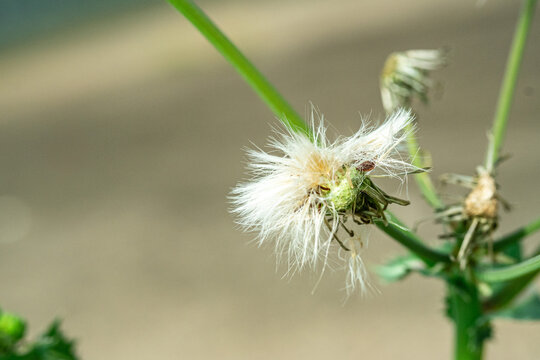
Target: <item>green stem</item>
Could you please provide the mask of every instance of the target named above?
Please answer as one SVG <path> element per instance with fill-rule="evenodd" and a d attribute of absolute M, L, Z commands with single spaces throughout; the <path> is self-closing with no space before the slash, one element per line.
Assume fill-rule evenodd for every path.
<path fill-rule="evenodd" d="M 185 16 L 208 40 L 233 66 L 268 106 L 278 118 L 293 130 L 304 133 L 310 137 L 309 129 L 302 118 L 282 96 L 276 89 L 259 71 L 218 28 L 206 14 L 195 4 L 191 1 L 187 0 L 168 0 L 171 4 Z"/>
<path fill-rule="evenodd" d="M 528 33 L 531 25 L 535 7 L 537 0 L 525 0 L 516 27 L 502 85 L 500 91 L 492 131 L 492 138 L 489 144 L 486 159 L 486 168 L 491 174 L 499 158 L 499 153 L 501 149 L 504 138 L 506 127 L 521 63 Z"/>
<path fill-rule="evenodd" d="M 510 233 L 503 236 L 494 242 L 493 247 L 493 251 L 499 251 L 512 244 L 520 241 L 527 236 L 532 234 L 540 229 L 540 217 L 532 222 L 522 227 L 517 229 Z"/>
<path fill-rule="evenodd" d="M 484 341 L 487 339 L 489 331 L 489 323 L 483 324 L 481 321 L 482 315 L 482 311 L 477 290 L 474 284 L 468 282 L 464 279 L 460 278 L 458 283 L 448 283 L 450 313 L 454 321 L 455 334 L 454 359 L 459 360 L 478 360 L 482 359 Z"/>
<path fill-rule="evenodd" d="M 540 269 L 540 255 L 536 255 L 529 259 L 514 265 L 507 266 L 503 268 L 493 269 L 488 269 L 478 272 L 477 275 L 480 280 L 487 282 L 502 282 L 511 280 L 528 275 L 528 274 L 536 272 Z"/>
<path fill-rule="evenodd" d="M 438 196 L 430 176 L 426 172 L 414 175 L 415 180 L 422 194 L 429 205 L 436 209 L 444 208 L 444 204 Z M 422 160 L 418 155 L 419 145 L 412 129 L 412 125 L 409 125 L 409 128 L 406 130 L 410 133 L 407 138 L 408 148 L 409 153 L 412 159 L 412 164 L 417 167 L 422 168 L 426 167 Z"/>
<path fill-rule="evenodd" d="M 449 256 L 436 250 L 430 248 L 423 244 L 423 241 L 413 232 L 405 227 L 406 226 L 391 213 L 387 211 L 385 214 L 389 223 L 387 224 L 380 220 L 375 221 L 376 226 L 381 230 L 407 248 L 413 253 L 423 260 L 426 265 L 431 266 L 437 263 L 441 262 L 445 263 L 450 262 Z"/>

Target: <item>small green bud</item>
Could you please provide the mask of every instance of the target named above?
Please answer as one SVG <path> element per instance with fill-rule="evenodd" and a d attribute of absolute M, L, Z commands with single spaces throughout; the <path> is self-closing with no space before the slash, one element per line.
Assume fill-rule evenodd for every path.
<path fill-rule="evenodd" d="M 334 186 L 330 188 L 329 199 L 332 203 L 337 211 L 345 211 L 350 209 L 356 200 L 358 195 L 359 190 L 358 185 L 362 182 L 363 176 L 356 168 L 349 168 L 338 178 L 339 182 Z"/>
<path fill-rule="evenodd" d="M 22 339 L 25 333 L 26 329 L 26 325 L 25 321 L 18 316 L 10 313 L 5 312 L 0 314 L 0 341 L 6 341 L 12 344 Z"/>

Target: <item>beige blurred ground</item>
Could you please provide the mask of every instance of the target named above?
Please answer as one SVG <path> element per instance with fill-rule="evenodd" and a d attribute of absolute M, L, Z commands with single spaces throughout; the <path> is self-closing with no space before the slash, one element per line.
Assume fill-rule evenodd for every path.
<path fill-rule="evenodd" d="M 248 243 L 252 235 L 239 233 L 227 211 L 226 193 L 243 175 L 243 146 L 263 144 L 275 119 L 239 77 L 182 17 L 166 6 L 133 15 L 80 28 L 0 55 L 0 180 L 0 295 L 2 307 L 28 316 L 34 334 L 56 315 L 64 318 L 67 332 L 79 339 L 79 353 L 86 359 L 114 360 L 123 359 L 450 359 L 452 327 L 442 315 L 444 290 L 440 283 L 415 277 L 393 286 L 377 285 L 381 294 L 352 298 L 342 306 L 344 273 L 327 274 L 313 296 L 311 291 L 317 275 L 303 274 L 289 281 L 281 279 L 284 269 L 276 269 L 271 249 L 258 249 Z M 200 3 L 278 86 L 297 108 L 304 111 L 312 100 L 340 133 L 349 134 L 358 127 L 359 112 L 378 118 L 382 113 L 377 86 L 377 74 L 386 55 L 393 50 L 447 46 L 452 49 L 452 65 L 439 74 L 444 81 L 443 97 L 421 112 L 420 142 L 433 153 L 435 176 L 447 171 L 470 173 L 483 158 L 486 138 L 517 10 L 517 2 L 490 1 L 481 8 L 473 1 L 281 1 L 271 2 Z M 502 223 L 503 231 L 534 218 L 540 206 L 539 169 L 540 26 L 533 27 L 518 87 L 505 149 L 514 156 L 499 171 L 503 194 L 516 208 Z M 497 322 L 495 337 L 488 349 L 489 359 L 538 359 L 540 352 L 540 324 Z M 375 231 L 364 258 L 370 267 L 404 251 Z M 408 221 L 429 215 L 414 186 L 409 187 L 413 205 L 398 212 Z M 427 226 L 420 230 L 427 238 L 434 238 L 434 228 Z"/>

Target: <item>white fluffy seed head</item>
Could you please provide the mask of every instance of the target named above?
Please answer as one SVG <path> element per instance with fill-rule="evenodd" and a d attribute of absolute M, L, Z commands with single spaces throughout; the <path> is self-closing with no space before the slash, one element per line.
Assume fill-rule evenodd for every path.
<path fill-rule="evenodd" d="M 327 265 L 332 243 L 336 244 L 334 235 L 339 224 L 347 214 L 337 210 L 325 189 L 334 188 L 343 178 L 343 169 L 360 167 L 368 162 L 374 166 L 365 173 L 396 177 L 418 169 L 401 157 L 400 144 L 411 130 L 412 115 L 409 111 L 399 110 L 376 129 L 364 123 L 358 132 L 347 138 L 339 138 L 331 143 L 326 136 L 326 128 L 322 117 L 316 122 L 312 113 L 312 141 L 308 136 L 287 130 L 270 139 L 268 152 L 258 149 L 248 151 L 250 179 L 234 188 L 231 195 L 232 211 L 237 217 L 237 222 L 247 231 L 257 232 L 259 244 L 273 242 L 278 256 L 285 256 L 291 272 L 307 267 L 314 268 L 321 263 L 323 268 Z M 349 276 L 346 287 L 348 291 L 358 285 L 365 288 L 365 271 L 359 255 L 359 249 L 356 245 L 350 252 L 350 258 L 348 262 Z"/>
<path fill-rule="evenodd" d="M 380 86 L 383 105 L 387 113 L 391 113 L 400 107 L 409 107 L 413 97 L 418 97 L 423 101 L 427 101 L 428 91 L 432 86 L 432 82 L 430 78 L 430 72 L 441 68 L 446 65 L 446 52 L 442 50 L 439 49 L 435 50 L 412 50 L 401 52 L 397 52 L 390 54 L 385 63 L 381 76 Z"/>

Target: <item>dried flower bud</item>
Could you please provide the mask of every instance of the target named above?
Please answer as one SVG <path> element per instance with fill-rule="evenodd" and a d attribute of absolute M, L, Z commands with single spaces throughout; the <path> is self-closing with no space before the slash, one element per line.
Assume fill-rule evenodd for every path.
<path fill-rule="evenodd" d="M 474 217 L 480 217 L 488 219 L 494 219 L 497 217 L 498 209 L 498 200 L 496 194 L 496 184 L 492 176 L 486 172 L 481 172 L 478 177 L 477 184 L 465 199 L 465 204 L 464 209 L 467 216 Z"/>

